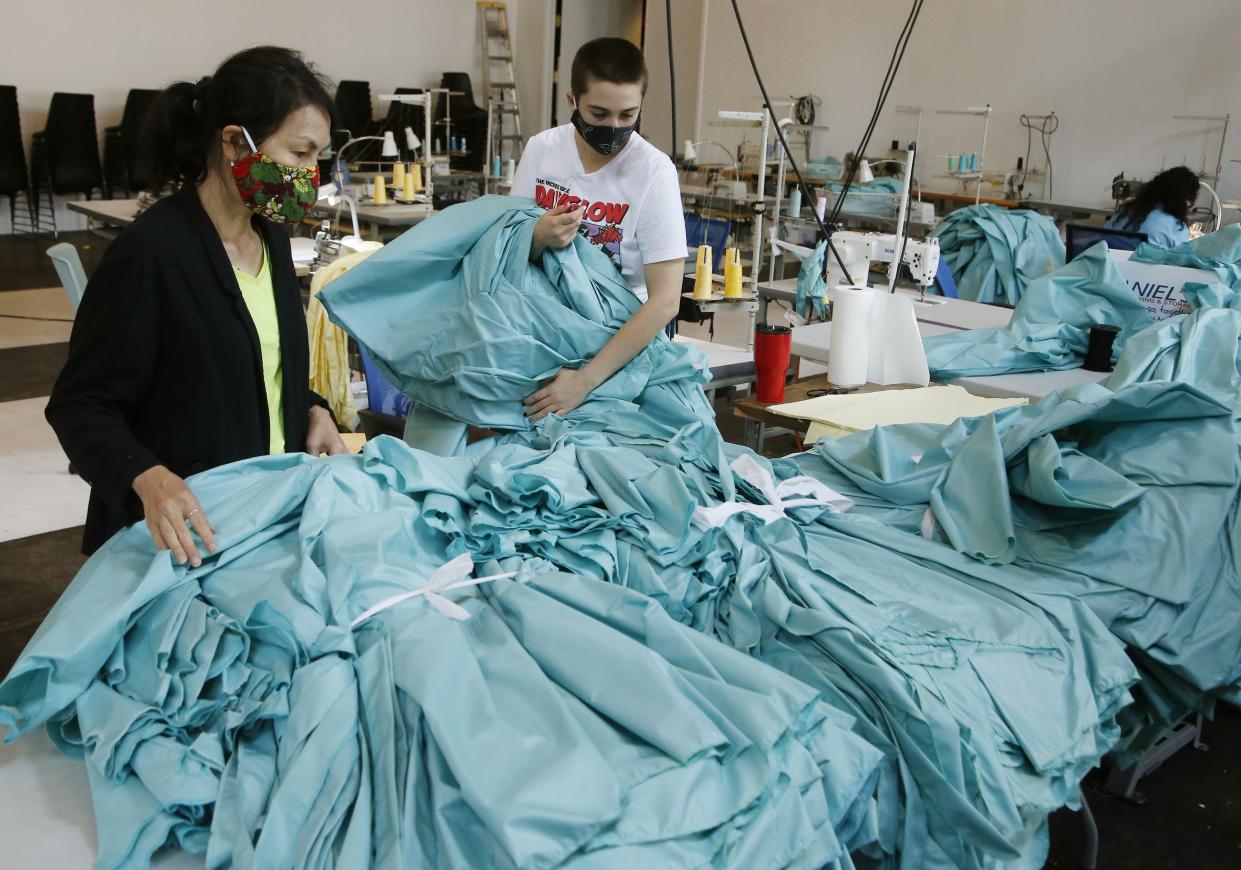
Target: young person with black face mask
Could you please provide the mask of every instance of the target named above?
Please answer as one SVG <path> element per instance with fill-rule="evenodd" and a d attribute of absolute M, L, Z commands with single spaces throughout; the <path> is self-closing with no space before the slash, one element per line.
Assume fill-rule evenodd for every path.
<path fill-rule="evenodd" d="M 178 563 L 201 564 L 202 551 L 216 551 L 215 530 L 183 477 L 241 459 L 280 452 L 341 453 L 346 450 L 324 400 L 310 391 L 306 324 L 287 235 L 279 224 L 300 220 L 317 196 L 317 155 L 329 142 L 333 103 L 319 76 L 293 50 L 260 46 L 238 53 L 197 84 L 174 83 L 157 98 L 144 127 L 146 160 L 155 184 L 180 183 L 180 191 L 148 209 L 110 245 L 87 287 L 74 323 L 67 362 L 55 385 L 45 414 L 70 459 L 91 487 L 83 550 L 92 553 L 120 528 L 144 518 L 157 548 L 171 550 Z"/>
<path fill-rule="evenodd" d="M 582 369 L 562 369 L 552 381 L 526 399 L 526 413 L 535 421 L 550 413 L 567 413 L 581 404 L 591 392 L 630 360 L 678 314 L 687 242 L 678 177 L 672 161 L 634 131 L 642 106 L 648 77 L 643 55 L 635 45 L 620 38 L 601 38 L 584 44 L 574 56 L 568 102 L 573 111 L 571 123 L 535 135 L 525 148 L 513 182 L 512 195 L 534 198 L 548 212 L 536 223 L 530 259 L 537 261 L 545 250 L 564 248 L 579 232 L 609 255 L 642 305 L 600 352 Z"/>

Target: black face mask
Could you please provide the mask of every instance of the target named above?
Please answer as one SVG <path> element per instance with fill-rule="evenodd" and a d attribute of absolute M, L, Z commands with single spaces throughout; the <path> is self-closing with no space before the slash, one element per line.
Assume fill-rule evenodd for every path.
<path fill-rule="evenodd" d="M 624 147 L 636 127 L 636 123 L 626 127 L 620 127 L 592 125 L 585 121 L 581 114 L 579 109 L 575 106 L 571 119 L 572 124 L 588 145 L 604 156 L 610 155 Z"/>

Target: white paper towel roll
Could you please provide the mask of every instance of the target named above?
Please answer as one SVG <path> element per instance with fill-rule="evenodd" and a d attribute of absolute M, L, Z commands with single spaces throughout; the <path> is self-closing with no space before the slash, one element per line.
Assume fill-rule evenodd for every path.
<path fill-rule="evenodd" d="M 828 377 L 832 384 L 843 387 L 861 386 L 867 382 L 871 353 L 871 310 L 876 294 L 872 288 L 855 285 L 841 285 L 832 289 L 830 297 L 833 305 L 831 342 L 828 363 Z"/>

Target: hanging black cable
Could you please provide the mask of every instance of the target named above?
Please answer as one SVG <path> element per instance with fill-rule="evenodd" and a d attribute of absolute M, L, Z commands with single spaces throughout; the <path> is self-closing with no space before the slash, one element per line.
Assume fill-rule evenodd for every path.
<path fill-rule="evenodd" d="M 864 154 L 891 89 L 922 7 L 924 0 L 915 0 L 899 36 L 882 83 L 876 105 L 858 149 L 855 153 L 855 167 Z M 732 6 L 747 55 L 763 98 L 765 107 L 775 126 L 778 137 L 796 177 L 804 197 L 810 199 L 810 191 L 793 156 L 776 117 L 754 57 L 738 5 L 737 0 L 732 0 Z M 825 221 L 814 211 L 815 218 L 831 252 L 839 264 L 848 282 L 853 284 L 853 279 L 835 247 L 831 242 L 831 237 L 847 194 L 852 184 L 854 172 L 849 172 L 840 195 L 829 219 Z"/>
<path fill-rule="evenodd" d="M 899 36 L 882 83 L 874 111 L 859 146 L 854 152 L 854 161 L 852 166 L 848 167 L 844 185 L 832 211 L 831 222 L 835 223 L 842 209 L 847 195 L 852 185 L 856 170 L 864 156 L 900 66 L 906 48 L 921 10 L 924 0 L 914 0 L 909 15 Z"/>
<path fill-rule="evenodd" d="M 551 94 L 551 110 L 550 127 L 557 127 L 558 105 L 558 91 L 560 67 L 560 63 L 562 28 L 563 0 L 556 0 L 553 37 L 553 46 L 552 50 L 553 64 Z"/>
<path fill-rule="evenodd" d="M 1047 197 L 1052 197 L 1054 190 L 1054 179 L 1049 148 L 1051 135 L 1058 129 L 1059 121 L 1053 110 L 1046 116 L 1031 116 L 1023 114 L 1019 116 L 1019 123 L 1027 129 L 1027 148 L 1022 179 L 1022 188 L 1030 171 L 1030 161 L 1032 146 L 1032 133 L 1037 130 L 1040 134 L 1041 144 L 1045 154 L 1045 173 L 1047 177 Z M 1035 118 L 1039 120 L 1038 124 L 1033 123 Z"/>
<path fill-rule="evenodd" d="M 671 9 L 671 0 L 666 0 L 666 20 L 670 91 L 671 113 L 671 134 L 672 146 L 670 150 L 670 155 L 674 163 L 676 162 L 678 141 L 676 124 L 677 118 L 675 77 Z"/>
<path fill-rule="evenodd" d="M 882 82 L 878 99 L 859 146 L 853 153 L 854 157 L 852 165 L 846 167 L 845 183 L 832 210 L 832 219 L 835 221 L 843 207 L 846 197 L 852 186 L 853 179 L 868 146 L 882 108 L 895 77 L 895 70 L 899 65 L 899 58 L 903 57 L 903 45 L 907 44 L 908 35 L 912 32 L 912 25 L 920 8 L 920 0 L 916 0 L 899 35 Z"/>
<path fill-rule="evenodd" d="M 762 96 L 765 107 L 792 169 L 797 179 L 798 186 L 807 201 L 813 201 L 813 196 L 803 177 L 799 167 L 786 140 L 782 129 L 776 116 L 754 57 L 738 5 L 736 0 L 732 0 L 732 6 L 747 55 Z M 832 232 L 817 211 L 812 208 L 812 212 L 830 252 L 836 259 L 848 283 L 852 284 L 853 280 L 843 260 L 831 241 Z M 760 155 L 760 161 L 766 161 L 766 155 Z"/>

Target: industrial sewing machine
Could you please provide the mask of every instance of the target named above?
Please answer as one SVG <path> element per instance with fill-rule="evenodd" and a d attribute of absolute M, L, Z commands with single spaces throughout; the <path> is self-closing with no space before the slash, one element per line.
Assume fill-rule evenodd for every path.
<path fill-rule="evenodd" d="M 933 284 L 939 266 L 940 254 L 938 240 L 934 238 L 920 241 L 907 238 L 901 239 L 897 235 L 871 232 L 840 231 L 832 235 L 832 242 L 855 282 L 865 282 L 872 263 L 889 263 L 889 275 L 894 274 L 901 264 L 907 265 L 916 283 L 922 290 L 925 302 L 937 301 L 937 297 L 925 299 L 925 290 Z M 839 262 L 829 253 L 827 257 L 826 285 L 830 287 L 849 283 Z"/>

